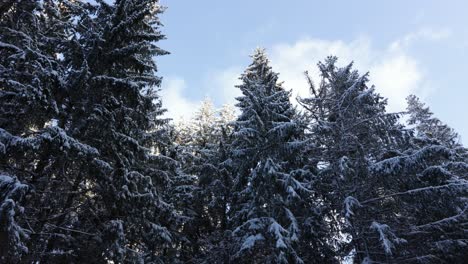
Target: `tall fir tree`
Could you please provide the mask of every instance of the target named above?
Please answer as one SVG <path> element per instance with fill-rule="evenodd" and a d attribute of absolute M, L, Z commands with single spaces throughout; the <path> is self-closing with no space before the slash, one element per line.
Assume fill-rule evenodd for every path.
<path fill-rule="evenodd" d="M 463 263 L 468 257 L 468 151 L 460 143 L 458 134 L 440 120 L 415 96 L 408 97 L 409 129 L 399 123 L 400 114 L 386 112 L 386 100 L 368 86 L 368 74 L 361 75 L 351 66 L 337 67 L 337 58 L 331 56 L 319 65 L 321 80 L 317 87 L 307 75 L 312 96 L 299 100 L 305 111 L 300 115 L 290 102 L 290 93 L 284 89 L 262 49 L 255 50 L 252 62 L 241 76 L 241 97 L 237 98 L 240 116 L 227 106 L 218 112 L 207 99 L 193 119 L 181 129 L 172 127 L 162 116 L 165 111 L 157 93 L 161 82 L 154 58 L 168 53 L 156 45 L 162 38 L 158 16 L 164 9 L 157 0 L 82 1 L 78 0 L 5 0 L 0 2 L 0 263 L 332 263 L 348 258 L 355 263 Z"/>
<path fill-rule="evenodd" d="M 414 95 L 407 96 L 407 112 L 409 116 L 408 121 L 409 125 L 415 126 L 416 133 L 420 136 L 424 136 L 438 140 L 442 143 L 448 146 L 453 146 L 460 145 L 460 137 L 455 131 L 433 115 L 429 108 Z"/>
<path fill-rule="evenodd" d="M 241 76 L 242 84 L 238 86 L 243 95 L 237 99 L 241 113 L 234 125 L 233 142 L 231 146 L 232 164 L 234 179 L 230 212 L 230 224 L 234 241 L 232 259 L 243 263 L 251 261 L 258 263 L 316 263 L 325 261 L 334 262 L 322 232 L 326 231 L 326 224 L 320 215 L 320 207 L 310 187 L 315 177 L 306 167 L 305 155 L 307 142 L 303 137 L 303 125 L 297 118 L 296 110 L 289 101 L 290 92 L 286 91 L 278 81 L 278 74 L 273 72 L 263 50 L 259 49 L 252 56 L 253 62 Z"/>
<path fill-rule="evenodd" d="M 175 141 L 178 145 L 179 160 L 185 173 L 189 175 L 193 175 L 195 179 L 190 187 L 186 186 L 180 189 L 179 193 L 183 194 L 179 200 L 185 202 L 189 201 L 192 215 L 191 224 L 186 228 L 186 233 L 191 242 L 185 245 L 186 259 L 199 263 L 225 262 L 229 260 L 228 244 L 225 243 L 225 233 L 227 226 L 227 209 L 230 197 L 229 188 L 231 181 L 227 166 L 224 161 L 228 159 L 231 128 L 230 124 L 234 119 L 235 115 L 233 107 L 226 105 L 219 109 L 215 109 L 210 99 L 206 98 L 192 119 L 183 121 L 176 127 L 177 133 Z"/>
<path fill-rule="evenodd" d="M 50 1 L 41 4 L 41 1 L 3 1 L 1 8 L 0 29 L 1 73 L 0 80 L 2 100 L 1 108 L 2 114 L 0 121 L 1 126 L 16 134 L 24 133 L 30 129 L 42 129 L 47 122 L 59 111 L 54 95 L 63 87 L 62 68 L 55 58 L 57 52 L 60 52 L 61 40 L 57 38 L 61 32 L 53 14 L 59 10 L 52 10 L 56 7 L 54 2 Z"/>
<path fill-rule="evenodd" d="M 57 24 L 52 15 L 55 7 L 50 0 L 43 4 L 38 1 L 3 1 L 0 7 L 0 94 L 1 101 L 0 114 L 1 147 L 0 156 L 0 168 L 2 192 L 0 203 L 0 253 L 2 262 L 14 262 L 33 254 L 37 254 L 35 246 L 31 244 L 44 230 L 40 221 L 45 222 L 34 211 L 47 210 L 52 200 L 43 193 L 52 186 L 44 181 L 60 167 L 61 156 L 67 152 L 60 141 L 67 144 L 67 138 L 60 129 L 46 127 L 52 118 L 58 113 L 57 101 L 54 96 L 62 87 L 60 72 L 61 68 L 55 59 L 53 47 L 58 44 L 56 37 L 61 31 L 52 31 Z M 29 223 L 24 220 L 29 217 L 37 218 Z"/>
<path fill-rule="evenodd" d="M 416 137 L 410 140 L 408 145 L 402 148 L 397 152 L 385 153 L 380 160 L 371 165 L 370 172 L 375 179 L 373 182 L 374 188 L 378 190 L 378 195 L 358 203 L 354 209 L 355 215 L 349 218 L 358 221 L 363 219 L 359 213 L 363 211 L 372 216 L 372 222 L 369 229 L 378 234 L 377 238 L 369 235 L 368 243 L 371 254 L 367 258 L 374 261 L 421 263 L 462 263 L 467 257 L 467 243 L 466 226 L 468 219 L 468 204 L 466 200 L 468 193 L 468 164 L 463 156 L 453 149 L 434 141 Z M 379 250 L 385 254 L 378 254 Z"/>
<path fill-rule="evenodd" d="M 308 77 L 311 88 L 311 97 L 300 101 L 307 110 L 311 139 L 320 150 L 313 155 L 321 182 L 316 188 L 328 206 L 329 217 L 335 224 L 335 237 L 344 236 L 341 242 L 342 257 L 352 255 L 353 263 L 372 263 L 376 262 L 399 263 L 405 261 L 412 263 L 424 262 L 431 263 L 446 259 L 459 260 L 461 255 L 457 254 L 458 246 L 464 245 L 463 222 L 466 216 L 464 197 L 466 197 L 466 183 L 463 179 L 465 165 L 445 147 L 413 137 L 411 132 L 398 123 L 398 114 L 387 113 L 385 109 L 386 101 L 375 92 L 373 87 L 367 86 L 368 78 L 352 69 L 352 64 L 342 68 L 336 66 L 336 57 L 329 57 L 325 62 L 319 64 L 322 80 L 317 88 Z M 419 227 L 424 222 L 433 228 L 438 219 L 447 224 L 445 237 L 451 232 L 451 237 L 447 241 L 437 240 L 444 237 L 434 230 L 430 232 L 434 237 L 426 236 Z M 443 208 L 438 204 L 431 204 L 430 197 L 450 206 Z M 443 252 L 452 256 L 443 257 Z M 453 168 L 454 172 L 448 172 L 449 168 Z M 431 182 L 432 177 L 439 179 Z M 436 245 L 442 246 L 438 251 Z M 458 220 L 450 221 L 454 217 Z"/>
<path fill-rule="evenodd" d="M 99 153 L 96 149 L 82 143 L 68 133 L 63 125 L 67 111 L 64 107 L 67 99 L 67 70 L 62 61 L 73 27 L 72 17 L 74 12 L 81 9 L 81 3 L 72 1 L 3 1 L 1 7 L 0 48 L 1 58 L 0 68 L 1 96 L 0 131 L 1 137 L 0 165 L 2 193 L 1 226 L 0 232 L 2 262 L 31 262 L 35 261 L 56 262 L 70 261 L 76 258 L 78 248 L 85 245 L 77 241 L 86 241 L 97 234 L 81 226 L 80 217 L 89 214 L 86 198 L 88 188 L 82 176 L 87 172 L 82 168 L 92 168 L 106 165 L 98 160 Z M 60 241 L 61 247 L 53 247 L 56 241 Z"/>
<path fill-rule="evenodd" d="M 70 105 L 73 109 L 69 126 L 71 133 L 84 142 L 96 147 L 101 154 L 103 160 L 110 165 L 110 172 L 97 177 L 93 186 L 99 199 L 96 205 L 99 209 L 98 215 L 102 232 L 108 235 L 101 245 L 105 257 L 116 262 L 147 262 L 168 261 L 176 255 L 171 249 L 175 238 L 170 230 L 175 230 L 178 221 L 172 206 L 163 199 L 176 171 L 176 163 L 170 152 L 167 133 L 164 129 L 167 120 L 159 118 L 164 112 L 159 98 L 156 93 L 161 79 L 154 74 L 157 70 L 154 57 L 168 53 L 156 46 L 156 42 L 164 38 L 158 29 L 161 25 L 157 17 L 163 10 L 158 1 L 128 0 L 118 0 L 112 6 L 101 0 L 94 9 L 93 16 L 83 19 L 76 54 L 70 60 L 71 67 L 77 69 L 70 83 L 79 88 L 73 93 Z"/>
<path fill-rule="evenodd" d="M 101 0 L 95 5 L 79 1 L 50 1 L 8 1 L 1 4 L 1 80 L 2 85 L 1 132 L 1 216 L 0 233 L 2 261 L 43 262 L 47 263 L 84 262 L 99 263 L 109 261 L 123 263 L 176 261 L 177 253 L 173 242 L 179 237 L 175 231 L 181 218 L 163 198 L 176 172 L 176 162 L 171 157 L 169 137 L 164 129 L 166 120 L 158 118 L 164 111 L 155 92 L 161 78 L 155 76 L 156 66 L 152 57 L 167 54 L 154 44 L 163 37 L 159 31 L 160 23 L 157 16 L 163 9 L 157 1 L 117 1 L 113 6 Z"/>

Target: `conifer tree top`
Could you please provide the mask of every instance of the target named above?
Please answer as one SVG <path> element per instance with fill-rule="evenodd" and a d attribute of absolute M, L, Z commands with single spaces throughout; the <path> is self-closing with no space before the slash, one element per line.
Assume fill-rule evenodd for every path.
<path fill-rule="evenodd" d="M 257 48 L 251 56 L 252 62 L 247 68 L 240 78 L 243 82 L 243 84 L 236 86 L 244 92 L 244 88 L 250 90 L 259 85 L 267 86 L 271 88 L 275 86 L 280 86 L 277 82 L 278 78 L 278 74 L 272 71 L 271 65 L 264 48 Z M 274 92 L 274 89 L 268 89 L 267 92 Z M 250 86 L 250 88 L 246 87 Z"/>
<path fill-rule="evenodd" d="M 268 65 L 269 61 L 267 57 L 265 48 L 257 47 L 254 51 L 254 53 L 250 56 L 253 60 L 255 62 L 260 62 L 259 64 L 263 63 Z"/>

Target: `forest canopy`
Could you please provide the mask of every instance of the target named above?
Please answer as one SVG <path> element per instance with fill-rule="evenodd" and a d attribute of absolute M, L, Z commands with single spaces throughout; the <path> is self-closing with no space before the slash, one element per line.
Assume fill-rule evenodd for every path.
<path fill-rule="evenodd" d="M 304 74 L 303 82 L 309 84 L 310 92 L 307 97 L 295 98 L 272 67 L 266 51 L 259 48 L 251 54 L 251 62 L 239 76 L 239 95 L 235 106 L 226 105 L 218 110 L 208 98 L 188 121 L 176 122 L 166 117 L 160 92 L 163 77 L 157 73 L 158 56 L 171 56 L 158 45 L 165 38 L 159 17 L 165 8 L 156 0 L 83 1 L 79 0 L 5 0 L 0 2 L 0 263 L 405 263 L 464 263 L 468 257 L 468 153 L 456 131 L 437 118 L 415 94 L 407 97 L 407 111 L 395 113 L 386 111 L 387 101 L 376 90 L 364 69 L 355 69 L 352 62 L 341 62 L 332 54 L 317 63 L 318 79 Z"/>

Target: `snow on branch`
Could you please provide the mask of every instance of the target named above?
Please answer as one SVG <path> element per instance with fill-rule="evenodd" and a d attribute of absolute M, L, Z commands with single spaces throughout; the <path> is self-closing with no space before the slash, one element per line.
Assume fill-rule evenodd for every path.
<path fill-rule="evenodd" d="M 14 177 L 0 172 L 0 233 L 6 234 L 6 240 L 10 249 L 8 253 L 12 255 L 13 259 L 21 257 L 21 255 L 29 251 L 24 242 L 29 238 L 26 230 L 19 226 L 15 219 L 18 214 L 22 214 L 24 210 L 19 204 L 29 188 L 28 186 L 20 182 Z M 0 256 L 0 260 L 2 260 L 3 256 Z"/>
<path fill-rule="evenodd" d="M 361 204 L 365 204 L 378 201 L 384 199 L 391 197 L 402 195 L 407 195 L 416 193 L 421 192 L 437 191 L 438 190 L 453 188 L 464 188 L 468 187 L 468 182 L 464 181 L 453 183 L 452 183 L 444 185 L 435 186 L 431 186 L 420 188 L 413 189 L 402 192 L 398 192 L 387 195 L 374 198 L 363 201 Z"/>
<path fill-rule="evenodd" d="M 391 230 L 389 226 L 385 224 L 381 224 L 375 221 L 373 221 L 370 227 L 372 229 L 378 232 L 379 235 L 379 239 L 385 252 L 385 253 L 390 255 L 392 254 L 392 250 L 394 247 L 394 243 L 398 244 L 406 242 L 406 240 L 398 238 Z"/>
<path fill-rule="evenodd" d="M 360 207 L 362 206 L 360 202 L 355 198 L 351 196 L 347 196 L 344 201 L 345 209 L 345 217 L 347 221 L 348 221 L 351 216 L 354 215 L 353 207 L 358 206 L 356 207 Z"/>

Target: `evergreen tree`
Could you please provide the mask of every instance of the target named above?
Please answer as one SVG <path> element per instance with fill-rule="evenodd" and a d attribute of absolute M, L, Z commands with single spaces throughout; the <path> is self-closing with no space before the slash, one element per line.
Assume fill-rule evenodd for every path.
<path fill-rule="evenodd" d="M 183 194 L 178 200 L 186 203 L 190 200 L 191 204 L 185 204 L 185 208 L 190 206 L 192 215 L 191 221 L 185 231 L 191 243 L 185 245 L 186 259 L 202 263 L 213 263 L 228 259 L 228 253 L 224 233 L 227 223 L 227 208 L 230 195 L 229 190 L 231 180 L 226 164 L 222 162 L 228 159 L 228 148 L 230 140 L 230 122 L 234 120 L 234 113 L 232 108 L 225 106 L 217 111 L 209 99 L 205 99 L 202 103 L 200 108 L 191 120 L 180 123 L 177 127 L 177 135 L 175 141 L 178 145 L 179 160 L 182 165 L 183 172 L 189 175 L 193 175 L 195 179 L 190 187 L 186 185 L 178 193 Z"/>
<path fill-rule="evenodd" d="M 240 262 L 269 263 L 317 263 L 323 261 L 333 262 L 326 241 L 321 237 L 326 225 L 320 216 L 318 203 L 314 199 L 314 193 L 310 188 L 313 181 L 313 175 L 306 167 L 305 155 L 307 142 L 303 138 L 303 125 L 296 118 L 296 111 L 289 101 L 290 93 L 284 89 L 278 81 L 278 74 L 272 71 L 267 58 L 263 50 L 256 50 L 253 56 L 253 62 L 241 76 L 242 84 L 238 86 L 244 95 L 238 98 L 241 114 L 235 123 L 231 153 L 233 173 L 235 177 L 230 207 L 230 224 L 233 229 L 233 237 L 234 241 L 232 259 Z"/>
<path fill-rule="evenodd" d="M 454 263 L 463 262 L 467 255 L 467 243 L 466 226 L 468 219 L 468 204 L 466 200 L 468 193 L 468 165 L 458 153 L 452 149 L 433 141 L 417 138 L 412 138 L 409 145 L 401 151 L 385 157 L 373 164 L 370 169 L 373 177 L 380 180 L 374 182 L 374 187 L 380 191 L 378 196 L 360 202 L 355 212 L 366 211 L 374 216 L 370 229 L 378 234 L 378 239 L 370 236 L 369 242 L 376 246 L 375 251 L 384 250 L 385 255 L 372 254 L 368 258 L 375 261 L 422 263 Z M 358 213 L 354 219 L 361 218 Z"/>
<path fill-rule="evenodd" d="M 324 63 L 318 63 L 322 79 L 317 88 L 308 75 L 307 77 L 310 85 L 311 97 L 299 100 L 306 110 L 306 114 L 309 121 L 309 135 L 318 149 L 311 157 L 312 163 L 318 170 L 319 183 L 314 187 L 323 197 L 329 218 L 334 220 L 335 228 L 332 237 L 339 238 L 344 233 L 351 234 L 350 243 L 357 253 L 356 261 L 362 261 L 361 253 L 365 251 L 366 239 L 362 237 L 360 228 L 368 228 L 367 223 L 356 223 L 346 220 L 342 213 L 343 206 L 347 203 L 352 203 L 355 199 L 360 200 L 362 196 L 372 196 L 376 191 L 369 181 L 371 177 L 368 172 L 369 162 L 376 159 L 382 149 L 390 148 L 393 138 L 392 134 L 401 129 L 395 122 L 399 116 L 385 114 L 385 100 L 374 92 L 373 87 L 367 87 L 367 75 L 359 76 L 358 72 L 352 70 L 352 64 L 342 68 L 336 67 L 336 57 L 328 57 Z M 345 243 L 344 255 L 348 254 L 347 243 Z"/>
<path fill-rule="evenodd" d="M 2 261 L 61 263 L 66 262 L 88 262 L 99 263 L 109 261 L 122 263 L 175 261 L 177 257 L 173 242 L 179 238 L 174 232 L 181 218 L 163 198 L 178 171 L 164 126 L 167 121 L 159 118 L 164 111 L 155 90 L 161 79 L 155 76 L 156 66 L 152 57 L 166 54 L 154 44 L 163 37 L 158 29 L 160 24 L 156 16 L 163 10 L 157 1 L 116 1 L 114 6 L 99 0 L 97 5 L 74 1 L 51 1 L 8 1 L 1 5 L 1 91 L 2 97 L 1 118 L 1 210 L 0 233 Z"/>
<path fill-rule="evenodd" d="M 465 165 L 460 158 L 445 147 L 413 137 L 411 133 L 398 123 L 398 114 L 385 113 L 386 101 L 375 92 L 373 87 L 367 87 L 367 75 L 360 76 L 357 71 L 352 71 L 352 64 L 342 68 L 336 67 L 336 57 L 329 57 L 325 62 L 319 64 L 322 79 L 317 89 L 309 78 L 312 97 L 300 100 L 306 109 L 310 123 L 310 136 L 320 151 L 312 156 L 319 171 L 320 184 L 316 186 L 328 206 L 329 217 L 336 225 L 335 237 L 346 235 L 341 243 L 342 256 L 352 254 L 355 263 L 383 262 L 390 263 L 408 262 L 413 263 L 424 262 L 428 263 L 462 259 L 464 253 L 459 254 L 466 237 L 463 233 L 463 223 L 466 219 L 466 182 L 463 178 Z M 447 226 L 435 232 L 441 219 Z M 428 234 L 420 229 L 421 225 L 432 229 Z M 434 198 L 441 203 L 434 204 Z M 447 208 L 440 206 L 447 203 Z"/>
<path fill-rule="evenodd" d="M 430 111 L 429 107 L 425 107 L 424 103 L 420 102 L 419 98 L 414 95 L 407 96 L 407 111 L 409 116 L 408 123 L 410 125 L 414 125 L 416 131 L 419 136 L 426 136 L 438 140 L 445 145 L 450 146 L 460 145 L 459 141 L 460 137 L 454 130 L 445 124 L 441 122 L 438 118 L 434 117 L 432 112 Z"/>
<path fill-rule="evenodd" d="M 212 125 L 214 129 L 213 134 L 215 135 L 210 143 L 199 149 L 199 155 L 200 159 L 198 164 L 195 168 L 198 172 L 199 178 L 198 185 L 200 189 L 197 195 L 198 210 L 200 218 L 200 222 L 199 229 L 201 234 L 200 239 L 201 243 L 200 247 L 204 249 L 199 251 L 198 257 L 201 263 L 225 262 L 229 262 L 229 251 L 230 235 L 227 231 L 228 223 L 228 211 L 231 198 L 231 194 L 232 178 L 230 172 L 231 168 L 229 162 L 224 162 L 229 159 L 232 127 L 231 124 L 235 116 L 232 108 L 225 105 L 218 113 L 217 117 Z"/>
<path fill-rule="evenodd" d="M 71 28 L 71 22 L 66 17 L 69 9 L 78 8 L 79 4 L 63 1 L 47 1 L 3 1 L 0 10 L 0 87 L 1 100 L 0 115 L 0 168 L 2 192 L 1 199 L 0 242 L 1 262 L 29 262 L 48 259 L 53 256 L 63 262 L 70 256 L 76 254 L 74 244 L 75 239 L 89 240 L 91 234 L 83 230 L 75 230 L 77 216 L 86 213 L 86 208 L 82 207 L 84 200 L 76 200 L 71 197 L 87 192 L 81 184 L 81 168 L 97 164 L 97 150 L 80 142 L 71 136 L 62 128 L 55 126 L 63 111 L 61 107 L 65 96 L 65 70 L 58 55 L 64 50 L 68 40 L 67 29 Z M 64 246 L 58 250 L 50 248 L 49 243 L 59 237 Z"/>
<path fill-rule="evenodd" d="M 12 177 L 4 172 L 0 175 L 0 243 L 1 241 L 0 252 L 1 255 L 0 260 L 3 262 L 18 262 L 23 255 L 28 253 L 28 249 L 25 242 L 28 238 L 28 234 L 17 222 L 18 215 L 21 215 L 24 209 L 20 204 L 25 194 L 28 190 L 28 186 L 18 181 L 16 177 Z"/>
<path fill-rule="evenodd" d="M 230 105 L 217 110 L 207 98 L 190 122 L 175 128 L 162 116 L 165 111 L 157 91 L 161 82 L 154 58 L 166 54 L 156 43 L 164 38 L 158 16 L 164 9 L 157 0 L 82 1 L 78 0 L 5 0 L 0 2 L 0 263 L 334 263 L 347 258 L 355 263 L 463 263 L 468 257 L 468 150 L 460 144 L 458 133 L 441 121 L 415 96 L 408 96 L 408 128 L 399 123 L 400 113 L 386 113 L 386 101 L 368 83 L 368 74 L 361 75 L 350 65 L 338 68 L 336 56 L 318 64 L 322 79 L 316 87 L 308 75 L 311 97 L 298 100 L 305 110 L 301 114 L 291 104 L 290 95 L 271 68 L 265 52 L 259 49 L 252 55 L 253 61 L 240 77 L 239 117 Z"/>
<path fill-rule="evenodd" d="M 2 88 L 0 92 L 2 100 L 0 125 L 12 133 L 19 134 L 24 133 L 31 129 L 42 129 L 47 122 L 59 111 L 56 100 L 54 96 L 63 85 L 60 74 L 62 70 L 55 57 L 55 51 L 52 47 L 60 47 L 60 42 L 55 37 L 61 32 L 55 32 L 57 24 L 53 16 L 49 16 L 55 4 L 49 1 L 42 5 L 39 1 L 3 1 L 0 16 L 0 50 L 1 54 L 0 63 L 0 84 Z"/>
<path fill-rule="evenodd" d="M 99 225 L 106 237 L 98 247 L 104 254 L 105 258 L 118 262 L 154 262 L 172 259 L 176 254 L 170 250 L 174 241 L 170 230 L 175 230 L 178 221 L 171 205 L 164 201 L 163 197 L 176 172 L 176 163 L 170 152 L 167 133 L 164 129 L 167 120 L 159 118 L 164 111 L 161 107 L 161 102 L 156 92 L 161 80 L 155 75 L 156 65 L 153 58 L 167 53 L 156 46 L 156 42 L 165 37 L 159 32 L 160 23 L 157 17 L 163 10 L 158 1 L 128 0 L 119 0 L 112 6 L 100 0 L 97 7 L 93 8 L 93 16 L 83 19 L 80 36 L 77 40 L 78 49 L 69 62 L 72 68 L 76 69 L 70 83 L 79 88 L 71 96 L 70 107 L 74 109 L 70 119 L 70 131 L 82 141 L 97 148 L 105 162 L 111 166 L 110 171 L 95 179 L 94 186 L 98 202 L 95 206 L 99 208 Z"/>

